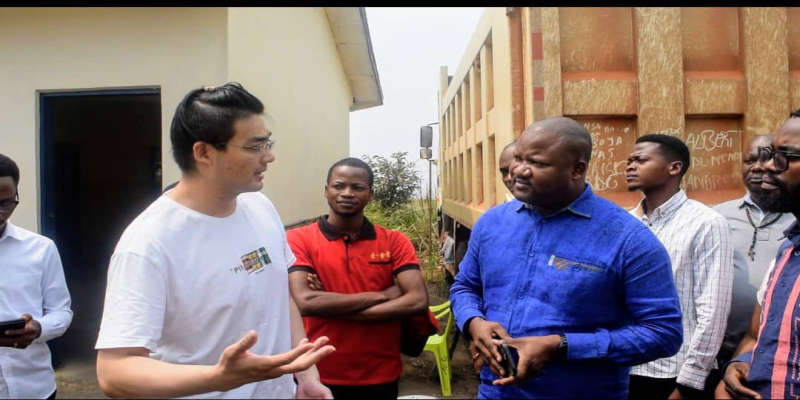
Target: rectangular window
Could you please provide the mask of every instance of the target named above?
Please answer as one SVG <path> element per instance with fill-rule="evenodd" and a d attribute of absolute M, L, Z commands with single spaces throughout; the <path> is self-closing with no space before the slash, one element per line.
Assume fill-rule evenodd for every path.
<path fill-rule="evenodd" d="M 448 188 L 449 195 L 450 200 L 457 200 L 457 187 L 456 170 L 457 166 L 455 164 L 455 157 L 449 161 L 450 168 L 449 169 L 450 173 L 449 180 L 449 190 Z"/>
<path fill-rule="evenodd" d="M 484 201 L 484 196 L 483 192 L 484 188 L 483 181 L 483 173 L 484 169 L 483 160 L 483 143 L 477 143 L 475 149 L 475 163 L 476 169 L 475 174 L 476 198 L 476 202 L 478 205 L 482 205 Z"/>
<path fill-rule="evenodd" d="M 466 180 L 464 172 L 464 157 L 463 153 L 459 154 L 457 163 L 458 199 L 460 201 L 466 201 L 465 184 L 465 180 Z"/>
<path fill-rule="evenodd" d="M 444 149 L 448 148 L 450 143 L 451 143 L 450 136 L 450 131 L 451 121 L 450 117 L 449 106 L 448 109 L 445 114 L 445 125 L 443 131 L 442 129 L 443 134 L 441 135 L 443 143 L 443 147 Z"/>
<path fill-rule="evenodd" d="M 496 193 L 496 177 L 498 174 L 498 167 L 495 156 L 496 152 L 495 145 L 495 135 L 488 136 L 487 147 L 487 167 L 490 171 L 488 175 L 489 179 L 488 183 L 489 191 L 489 196 L 487 208 L 492 207 L 497 204 Z"/>
<path fill-rule="evenodd" d="M 465 176 L 466 180 L 466 202 L 471 203 L 473 198 L 472 187 L 472 182 L 474 178 L 474 172 L 472 166 L 472 149 L 468 149 L 466 153 L 466 164 L 465 168 L 466 170 Z"/>
<path fill-rule="evenodd" d="M 455 98 L 451 102 L 449 107 L 450 111 L 449 113 L 450 117 L 450 140 L 451 144 L 455 143 L 457 134 L 457 122 L 455 108 Z"/>
<path fill-rule="evenodd" d="M 493 62 L 492 39 L 492 34 L 491 31 L 481 51 L 481 75 L 484 82 L 483 86 L 483 90 L 485 93 L 485 109 L 487 113 L 493 109 L 494 103 L 493 74 Z"/>
<path fill-rule="evenodd" d="M 474 101 L 473 108 L 473 121 L 476 123 L 483 118 L 483 114 L 481 96 L 481 70 L 480 57 L 477 57 L 473 64 L 473 71 L 471 74 L 473 77 L 472 82 L 474 82 L 472 88 Z"/>
<path fill-rule="evenodd" d="M 472 126 L 471 97 L 470 88 L 469 73 L 467 76 L 462 85 L 463 89 L 463 95 L 462 100 L 464 108 L 465 131 L 470 129 Z"/>
<path fill-rule="evenodd" d="M 463 117 L 462 92 L 460 89 L 455 96 L 455 106 L 456 132 L 459 137 L 463 136 Z"/>
<path fill-rule="evenodd" d="M 441 163 L 441 168 L 440 173 L 442 177 L 441 179 L 444 186 L 443 185 L 444 190 L 442 190 L 441 195 L 444 199 L 448 199 L 449 195 L 447 191 L 449 187 L 449 164 L 450 163 L 446 162 Z"/>

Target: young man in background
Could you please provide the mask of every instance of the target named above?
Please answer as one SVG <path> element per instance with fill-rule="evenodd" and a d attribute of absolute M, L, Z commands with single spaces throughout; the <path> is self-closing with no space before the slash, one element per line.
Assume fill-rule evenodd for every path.
<path fill-rule="evenodd" d="M 411 240 L 400 232 L 371 223 L 364 215 L 364 209 L 372 198 L 374 175 L 368 164 L 358 158 L 347 158 L 334 163 L 329 170 L 324 192 L 330 212 L 316 223 L 291 230 L 286 235 L 297 260 L 289 270 L 291 293 L 301 312 L 308 336 L 312 340 L 325 335 L 337 348 L 337 352 L 318 363 L 321 381 L 331 389 L 334 398 L 397 399 L 399 390 L 399 379 L 403 369 L 401 354 L 401 322 L 404 317 L 425 312 L 428 306 L 428 293 Z"/>
<path fill-rule="evenodd" d="M 689 199 L 679 186 L 690 165 L 690 153 L 686 144 L 677 137 L 660 134 L 640 136 L 628 158 L 626 181 L 629 191 L 641 190 L 645 197 L 630 213 L 637 218 L 655 234 L 669 252 L 675 284 L 681 304 L 684 340 L 680 350 L 676 355 L 633 367 L 631 372 L 629 397 L 633 399 L 644 398 L 694 398 L 710 396 L 714 388 L 706 388 L 707 377 L 716 369 L 716 356 L 722 343 L 729 311 L 733 276 L 733 250 L 728 223 L 723 216 L 699 202 Z"/>

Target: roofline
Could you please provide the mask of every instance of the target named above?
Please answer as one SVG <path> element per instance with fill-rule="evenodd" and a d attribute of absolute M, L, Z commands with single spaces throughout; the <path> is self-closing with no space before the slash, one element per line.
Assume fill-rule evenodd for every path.
<path fill-rule="evenodd" d="M 380 99 L 378 105 L 383 105 L 383 99 L 384 99 L 375 57 L 371 40 L 371 35 L 369 30 L 369 26 L 365 9 L 365 7 L 359 7 L 359 11 L 362 18 L 362 22 L 365 32 L 366 38 L 366 42 L 368 50 L 370 61 Z"/>
<path fill-rule="evenodd" d="M 383 105 L 383 94 L 372 44 L 366 13 L 364 7 L 326 7 L 325 10 L 343 67 L 353 96 L 350 111 L 355 111 Z M 331 11 L 349 9 L 353 11 L 359 11 L 355 15 L 350 14 L 348 19 L 339 21 L 342 13 L 336 13 Z M 355 25 L 360 23 L 360 29 L 355 30 L 351 29 L 344 33 L 342 29 L 336 29 L 340 25 Z M 358 35 L 358 40 L 353 40 L 354 34 Z M 358 21 L 354 20 L 357 15 Z M 347 41 L 348 36 L 351 40 Z"/>

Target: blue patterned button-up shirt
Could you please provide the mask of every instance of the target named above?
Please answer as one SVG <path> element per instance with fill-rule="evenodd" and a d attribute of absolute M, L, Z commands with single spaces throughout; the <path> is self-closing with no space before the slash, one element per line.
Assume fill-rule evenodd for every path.
<path fill-rule="evenodd" d="M 467 252 L 451 290 L 451 296 L 456 322 L 463 332 L 465 323 L 475 316 L 500 323 L 512 337 L 538 336 L 565 333 L 568 341 L 568 359 L 562 362 L 552 361 L 539 376 L 519 386 L 495 387 L 490 383 L 496 378 L 487 366 L 481 373 L 480 398 L 626 398 L 630 366 L 673 355 L 677 352 L 682 342 L 681 314 L 668 253 L 649 229 L 620 207 L 595 195 L 588 184 L 581 196 L 565 209 L 546 216 L 516 200 L 490 209 L 475 224 Z"/>

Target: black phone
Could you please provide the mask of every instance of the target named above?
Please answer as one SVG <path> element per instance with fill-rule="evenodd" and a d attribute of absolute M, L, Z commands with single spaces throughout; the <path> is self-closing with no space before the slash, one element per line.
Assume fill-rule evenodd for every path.
<path fill-rule="evenodd" d="M 517 365 L 519 359 L 517 350 L 514 348 L 509 346 L 504 342 L 500 347 L 502 359 L 501 363 L 504 370 L 504 377 L 511 377 L 517 375 Z"/>
<path fill-rule="evenodd" d="M 23 329 L 26 324 L 25 320 L 21 319 L 14 320 L 4 321 L 0 322 L 0 337 L 8 338 L 14 336 L 9 336 L 4 333 L 8 330 L 14 330 Z"/>

